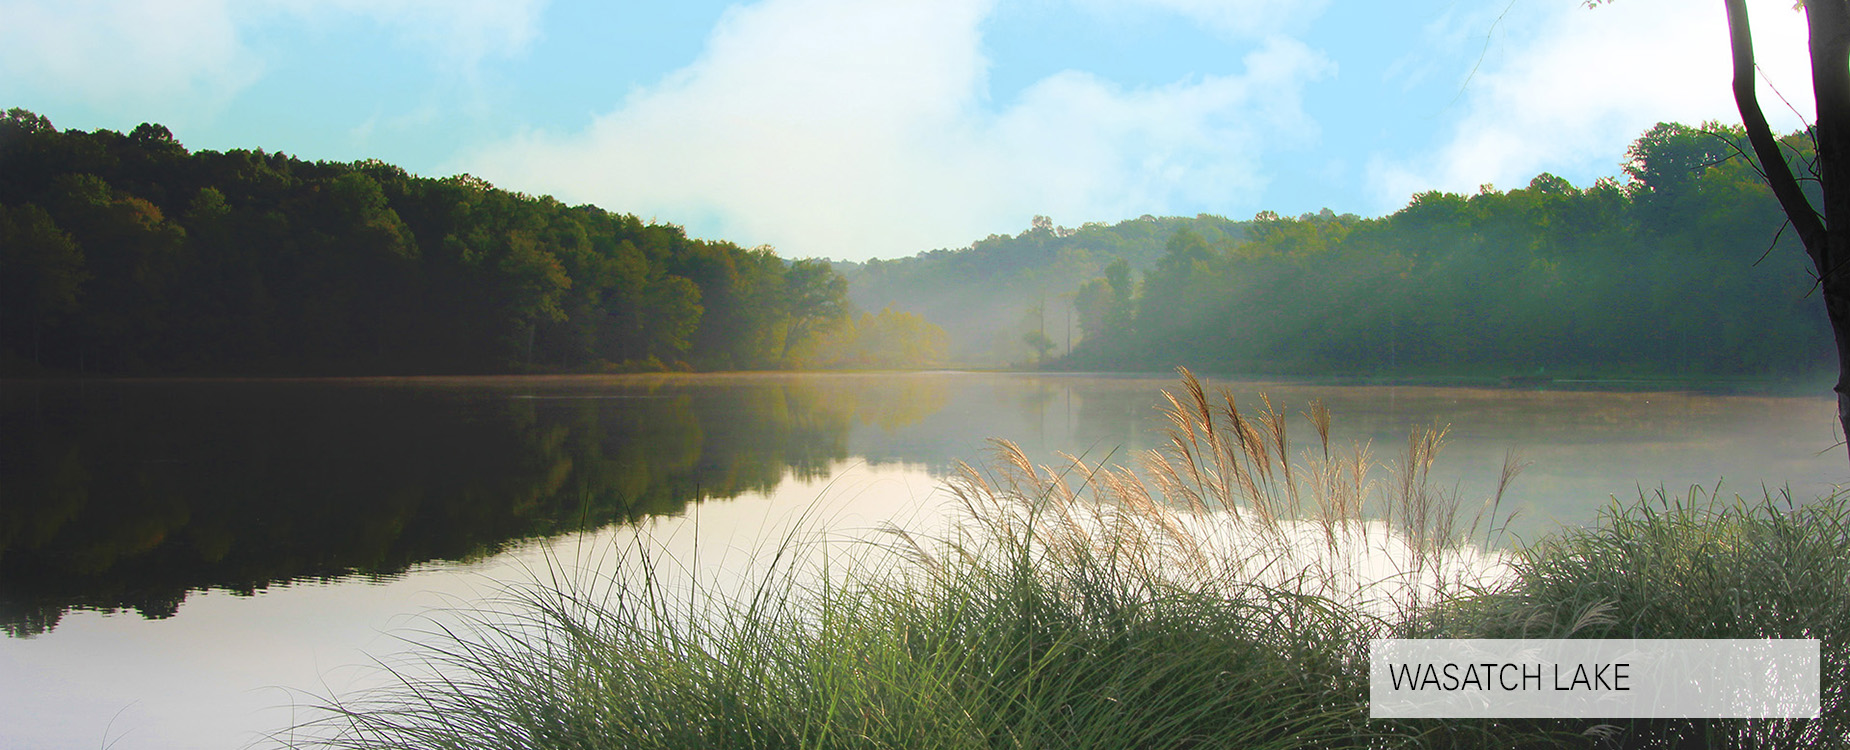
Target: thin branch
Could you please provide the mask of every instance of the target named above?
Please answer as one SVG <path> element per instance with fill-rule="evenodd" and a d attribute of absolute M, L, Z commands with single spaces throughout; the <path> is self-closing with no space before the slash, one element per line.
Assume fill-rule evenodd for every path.
<path fill-rule="evenodd" d="M 1829 275 L 1834 269 L 1826 269 L 1826 233 L 1822 218 L 1804 195 L 1785 160 L 1779 144 L 1757 102 L 1754 55 L 1751 30 L 1745 0 L 1724 0 L 1728 18 L 1734 70 L 1733 89 L 1749 140 L 1753 146 L 1769 185 L 1794 227 L 1823 277 Z"/>
<path fill-rule="evenodd" d="M 1447 103 L 1446 110 L 1457 103 L 1462 97 L 1475 77 L 1487 55 L 1488 49 L 1494 37 L 1495 31 L 1516 3 L 1516 0 L 1510 0 L 1510 2 L 1491 25 L 1486 33 L 1484 45 L 1474 65 L 1452 101 Z"/>
<path fill-rule="evenodd" d="M 1781 225 L 1770 242 L 1767 248 L 1760 257 L 1755 260 L 1752 266 L 1757 267 L 1772 253 L 1787 227 L 1791 226 L 1790 218 L 1782 221 Z"/>
<path fill-rule="evenodd" d="M 1801 123 L 1805 124 L 1808 131 L 1812 128 L 1813 124 L 1800 113 L 1783 94 L 1759 65 L 1755 62 L 1755 70 L 1759 77 L 1790 111 L 1798 117 Z"/>

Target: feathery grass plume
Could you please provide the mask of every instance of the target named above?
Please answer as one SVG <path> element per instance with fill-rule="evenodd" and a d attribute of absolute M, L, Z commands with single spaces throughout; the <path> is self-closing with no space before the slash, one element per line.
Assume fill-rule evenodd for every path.
<path fill-rule="evenodd" d="M 1171 443 L 1142 457 L 1143 475 L 1066 456 L 1062 468 L 1037 467 L 1018 447 L 1000 440 L 980 466 L 965 465 L 947 483 L 966 523 L 939 537 L 889 526 L 883 544 L 831 545 L 793 533 L 768 551 L 757 572 L 732 589 L 686 577 L 661 546 L 638 533 L 612 573 L 585 574 L 551 564 L 533 584 L 434 624 L 417 662 L 390 665 L 394 688 L 324 704 L 324 717 L 291 744 L 327 748 L 837 748 L 1212 747 L 1245 748 L 1847 746 L 1850 673 L 1850 494 L 1803 506 L 1668 498 L 1610 510 L 1594 528 L 1565 531 L 1517 553 L 1498 579 L 1470 579 L 1503 560 L 1462 546 L 1456 500 L 1428 487 L 1443 428 L 1416 431 L 1397 463 L 1378 465 L 1366 445 L 1333 452 L 1328 411 L 1313 403 L 1306 414 L 1318 437 L 1292 464 L 1282 412 L 1269 400 L 1254 418 L 1183 371 L 1182 397 L 1166 394 Z M 1374 721 L 1367 719 L 1367 641 L 1385 637 L 1818 637 L 1824 642 L 1824 717 L 1808 721 Z M 1522 465 L 1509 455 L 1491 509 Z"/>
<path fill-rule="evenodd" d="M 1187 557 L 1227 562 L 1223 575 L 1250 578 L 1264 571 L 1274 583 L 1294 579 L 1319 585 L 1317 593 L 1394 608 L 1412 608 L 1441 595 L 1443 589 L 1495 571 L 1495 557 L 1467 548 L 1459 531 L 1458 498 L 1431 488 L 1431 471 L 1447 432 L 1440 426 L 1413 430 L 1398 464 L 1377 465 L 1370 444 L 1357 444 L 1347 452 L 1331 450 L 1331 414 L 1318 402 L 1303 413 L 1316 435 L 1314 445 L 1293 458 L 1286 411 L 1263 394 L 1258 412 L 1242 411 L 1229 388 L 1214 394 L 1187 368 L 1178 368 L 1182 388 L 1162 394 L 1166 443 L 1141 457 L 1141 467 L 1165 502 L 1148 503 L 1147 494 L 1118 496 L 1130 488 L 1115 482 L 1110 500 L 1121 506 L 1143 508 L 1147 523 L 1157 528 L 1184 531 L 1167 542 L 1178 549 L 1195 549 Z M 1518 468 L 1512 455 L 1497 497 L 1485 502 L 1494 509 Z M 1385 484 L 1373 476 L 1385 469 L 1394 481 Z"/>
<path fill-rule="evenodd" d="M 792 534 L 767 552 L 758 570 L 733 588 L 702 582 L 639 532 L 610 573 L 582 574 L 557 565 L 506 600 L 469 607 L 425 638 L 420 664 L 394 665 L 395 689 L 327 702 L 323 720 L 302 734 L 325 748 L 997 748 L 1194 748 L 1387 748 L 1422 745 L 1438 732 L 1426 724 L 1367 720 L 1367 640 L 1393 632 L 1432 591 L 1447 595 L 1498 560 L 1461 547 L 1440 514 L 1453 506 L 1394 507 L 1431 500 L 1424 486 L 1442 431 L 1414 436 L 1400 466 L 1381 468 L 1366 447 L 1332 453 L 1328 411 L 1313 403 L 1308 414 L 1318 436 L 1293 464 L 1285 414 L 1269 400 L 1250 418 L 1224 389 L 1215 397 L 1184 369 L 1180 397 L 1166 393 L 1170 444 L 1141 458 L 1142 474 L 1064 455 L 1060 469 L 1039 468 L 1015 445 L 997 440 L 982 465 L 964 465 L 946 482 L 963 522 L 941 536 L 887 527 L 879 542 L 831 543 Z M 1397 499 L 1375 472 L 1391 469 L 1403 482 Z M 1398 529 L 1416 522 L 1438 528 L 1413 538 Z M 1484 746 L 1499 746 L 1511 733 L 1486 733 Z"/>

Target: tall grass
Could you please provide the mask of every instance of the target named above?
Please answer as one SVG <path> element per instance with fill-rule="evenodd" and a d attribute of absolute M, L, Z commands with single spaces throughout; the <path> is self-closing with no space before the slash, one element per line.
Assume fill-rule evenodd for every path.
<path fill-rule="evenodd" d="M 1005 441 L 980 465 L 966 465 L 947 483 L 961 522 L 942 533 L 894 529 L 883 540 L 844 547 L 788 538 L 748 583 L 728 589 L 665 576 L 662 552 L 639 540 L 616 572 L 597 577 L 560 570 L 435 632 L 418 663 L 394 665 L 397 687 L 327 704 L 302 745 L 339 748 L 880 747 L 986 748 L 1531 746 L 1597 741 L 1576 725 L 1370 721 L 1367 717 L 1367 640 L 1399 634 L 1447 635 L 1649 633 L 1828 632 L 1829 711 L 1843 706 L 1844 503 L 1785 514 L 1612 516 L 1601 528 L 1568 534 L 1508 558 L 1471 548 L 1456 496 L 1433 490 L 1429 476 L 1446 431 L 1417 429 L 1393 461 L 1377 461 L 1369 445 L 1332 446 L 1329 413 L 1314 403 L 1304 412 L 1313 437 L 1294 450 L 1287 414 L 1268 401 L 1252 412 L 1183 371 L 1180 391 L 1165 395 L 1168 442 L 1127 469 L 1067 457 L 1056 467 L 1038 466 Z M 1766 739 L 1781 747 L 1842 736 L 1841 717 L 1796 725 L 1755 724 L 1722 737 Z M 1630 742 L 1666 727 L 1625 727 Z M 1815 571 L 1775 571 L 1791 562 L 1817 566 Z M 1717 566 L 1761 569 L 1723 576 Z"/>
<path fill-rule="evenodd" d="M 1821 714 L 1816 720 L 1617 721 L 1585 728 L 1610 737 L 1609 747 L 1850 747 L 1850 497 L 1840 493 L 1800 506 L 1786 493 L 1767 493 L 1756 503 L 1694 488 L 1681 498 L 1660 490 L 1631 504 L 1610 506 L 1593 527 L 1565 530 L 1525 550 L 1512 564 L 1513 576 L 1507 585 L 1446 602 L 1409 628 L 1416 635 L 1503 638 L 1818 638 L 1823 648 Z M 1574 725 L 1557 722 L 1530 726 L 1566 729 Z"/>
<path fill-rule="evenodd" d="M 1179 392 L 1163 392 L 1166 442 L 1136 458 L 1133 469 L 1096 465 L 1067 455 L 1058 469 L 1035 466 L 1012 444 L 997 441 L 992 457 L 979 468 L 965 465 L 949 485 L 976 537 L 991 544 L 1025 546 L 1041 551 L 1036 567 L 1060 571 L 1062 564 L 1129 567 L 1137 580 L 1229 595 L 1255 584 L 1320 598 L 1379 617 L 1422 608 L 1449 590 L 1481 585 L 1501 574 L 1501 557 L 1463 543 L 1483 524 L 1483 513 L 1463 525 L 1458 495 L 1434 488 L 1430 473 L 1447 433 L 1439 426 L 1414 429 L 1394 461 L 1378 461 L 1370 444 L 1333 445 L 1329 410 L 1313 401 L 1301 415 L 1313 428 L 1309 445 L 1294 451 L 1288 414 L 1262 395 L 1259 410 L 1242 410 L 1229 389 L 1213 393 L 1184 368 Z M 1494 507 L 1520 467 L 1511 456 L 1490 507 Z"/>

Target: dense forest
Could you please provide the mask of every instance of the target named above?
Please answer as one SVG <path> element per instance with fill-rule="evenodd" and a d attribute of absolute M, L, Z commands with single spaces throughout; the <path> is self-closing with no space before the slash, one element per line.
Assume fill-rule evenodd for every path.
<path fill-rule="evenodd" d="M 45 118 L 16 108 L 0 119 L 0 373 L 205 374 L 453 373 L 822 367 L 1041 366 L 1070 369 L 1161 370 L 1181 364 L 1217 371 L 1271 373 L 1550 375 L 1796 375 L 1828 368 L 1831 343 L 1808 266 L 1736 128 L 1661 124 L 1639 138 L 1625 156 L 1625 177 L 1580 188 L 1546 173 L 1519 189 L 1419 193 L 1402 211 L 1377 219 L 1325 211 L 1294 218 L 1152 217 L 1068 229 L 1039 216 L 1018 236 L 995 235 L 963 248 L 860 263 L 781 259 L 768 249 L 690 238 L 680 227 L 498 189 L 468 175 L 430 180 L 380 162 L 314 163 L 262 151 L 188 152 L 165 128 L 147 123 L 130 132 L 57 130 Z M 1784 139 L 1801 174 L 1810 158 L 1810 141 L 1798 133 Z"/>
<path fill-rule="evenodd" d="M 824 262 L 780 259 L 771 250 L 689 238 L 680 227 L 503 190 L 467 175 L 428 180 L 382 162 L 314 163 L 260 150 L 188 152 L 165 127 L 145 123 L 131 132 L 58 130 L 43 116 L 14 108 L 0 122 L 0 371 L 11 373 L 230 374 L 428 373 L 768 368 L 858 362 L 923 365 L 943 356 L 928 324 L 897 313 L 855 319 L 846 302 L 846 282 Z M 896 324 L 924 342 L 891 343 Z M 913 359 L 900 363 L 887 354 L 898 349 Z"/>
<path fill-rule="evenodd" d="M 1644 133 L 1627 152 L 1626 183 L 1608 179 L 1582 190 L 1549 173 L 1537 176 L 1525 188 L 1503 191 L 1486 186 L 1473 196 L 1427 191 L 1390 216 L 1366 220 L 1326 214 L 1291 219 L 1261 213 L 1242 242 L 1219 242 L 1185 231 L 1171 237 L 1165 254 L 1133 284 L 1123 269 L 1082 285 L 1074 301 L 1085 338 L 1061 364 L 1068 367 L 1156 367 L 1182 364 L 1219 370 L 1279 373 L 1449 373 L 1539 376 L 1618 375 L 1794 375 L 1821 371 L 1832 365 L 1832 341 L 1807 258 L 1790 233 L 1780 234 L 1785 217 L 1746 152 L 1743 132 L 1711 123 L 1699 129 L 1665 122 Z M 1784 140 L 1800 174 L 1811 159 L 1809 139 L 1796 134 Z"/>
<path fill-rule="evenodd" d="M 1604 179 L 1583 189 L 1547 173 L 1512 191 L 1483 186 L 1475 195 L 1424 192 L 1395 214 L 1372 220 L 1326 210 L 1290 219 L 1266 211 L 1243 223 L 1206 215 L 1191 219 L 1150 217 L 1069 231 L 1041 218 L 1017 237 L 994 236 L 961 250 L 940 250 L 897 261 L 838 264 L 858 302 L 921 312 L 952 331 L 952 353 L 965 362 L 1096 370 L 1164 370 L 1180 364 L 1212 371 L 1262 374 L 1453 375 L 1542 377 L 1681 376 L 1797 376 L 1829 370 L 1833 348 L 1810 266 L 1735 127 L 1663 123 L 1639 137 L 1625 155 L 1624 180 Z M 1805 174 L 1812 155 L 1809 138 L 1795 133 L 1784 140 L 1798 173 Z"/>

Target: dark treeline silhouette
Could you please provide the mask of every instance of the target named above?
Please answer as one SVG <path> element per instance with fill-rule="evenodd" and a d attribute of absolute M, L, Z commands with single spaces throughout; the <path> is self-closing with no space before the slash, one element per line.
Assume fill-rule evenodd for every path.
<path fill-rule="evenodd" d="M 716 369 L 783 367 L 799 362 L 816 337 L 845 315 L 845 282 L 822 261 L 784 261 L 768 250 L 689 238 L 680 227 L 501 190 L 468 175 L 428 180 L 382 162 L 314 163 L 264 151 L 188 152 L 165 127 L 145 123 L 131 132 L 58 130 L 44 117 L 16 108 L 0 119 L 0 370 L 15 373 L 419 373 L 647 369 L 682 366 Z"/>
<path fill-rule="evenodd" d="M 1180 230 L 1169 238 L 1164 255 L 1139 275 L 1122 263 L 1080 286 L 1073 300 L 1084 339 L 1057 365 L 1073 369 L 1193 367 L 1235 372 L 1540 376 L 1787 376 L 1823 373 L 1833 364 L 1831 330 L 1813 294 L 1814 276 L 1790 232 L 1779 235 L 1785 217 L 1748 156 L 1740 129 L 1659 124 L 1637 140 L 1628 152 L 1625 184 L 1607 178 L 1584 190 L 1546 173 L 1516 191 L 1483 187 L 1476 195 L 1422 192 L 1400 211 L 1376 220 L 1324 213 L 1292 219 L 1261 212 L 1238 242 Z M 1800 170 L 1810 159 L 1810 140 L 1795 134 L 1783 142 Z"/>
<path fill-rule="evenodd" d="M 0 631 L 23 637 L 50 630 L 69 609 L 135 610 L 152 619 L 173 615 L 190 591 L 215 588 L 247 593 L 285 582 L 363 574 L 392 576 L 424 561 L 484 558 L 518 541 L 681 512 L 692 502 L 772 489 L 789 476 L 821 477 L 850 455 L 849 434 L 857 424 L 903 427 L 943 404 L 904 382 L 870 376 L 774 377 L 710 384 L 681 377 L 544 381 L 470 378 L 447 383 L 214 381 L 47 381 L 11 384 L 0 395 L 0 470 L 8 502 L 0 503 Z"/>

